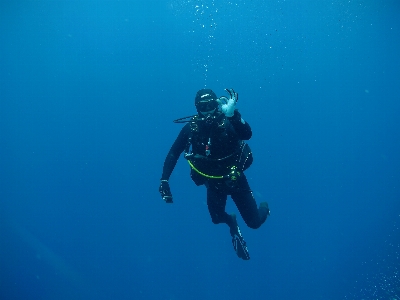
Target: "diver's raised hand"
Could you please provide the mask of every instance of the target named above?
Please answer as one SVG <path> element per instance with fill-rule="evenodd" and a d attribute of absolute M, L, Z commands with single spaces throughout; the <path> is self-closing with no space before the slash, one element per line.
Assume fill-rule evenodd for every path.
<path fill-rule="evenodd" d="M 237 93 L 232 89 L 225 89 L 225 91 L 227 91 L 229 93 L 230 97 L 231 100 L 232 98 L 235 104 L 236 104 L 238 100 L 238 93 Z"/>
<path fill-rule="evenodd" d="M 173 198 L 171 193 L 170 188 L 168 181 L 169 180 L 161 180 L 160 186 L 159 187 L 159 191 L 163 200 L 167 203 L 173 203 Z"/>
<path fill-rule="evenodd" d="M 221 109 L 224 114 L 228 117 L 232 117 L 234 115 L 235 107 L 236 104 L 238 100 L 238 94 L 232 89 L 225 89 L 225 91 L 229 94 L 229 98 L 222 96 L 218 99 L 217 100 L 221 106 Z"/>

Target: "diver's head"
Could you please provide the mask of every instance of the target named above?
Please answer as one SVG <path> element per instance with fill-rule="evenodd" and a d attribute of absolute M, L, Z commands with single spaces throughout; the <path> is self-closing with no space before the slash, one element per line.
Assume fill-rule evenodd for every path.
<path fill-rule="evenodd" d="M 200 117 L 205 118 L 210 118 L 211 116 L 215 116 L 218 111 L 219 105 L 216 94 L 210 89 L 202 89 L 197 92 L 195 99 L 195 103 L 196 109 Z"/>

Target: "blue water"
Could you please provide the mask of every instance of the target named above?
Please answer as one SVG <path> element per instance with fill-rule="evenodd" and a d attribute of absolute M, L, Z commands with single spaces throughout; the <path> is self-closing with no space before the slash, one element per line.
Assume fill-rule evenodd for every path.
<path fill-rule="evenodd" d="M 0 299 L 217 299 L 400 299 L 400 26 L 398 1 L 253 0 L 59 1 L 0 1 Z M 212 225 L 205 202 L 205 187 L 195 187 L 188 176 L 189 166 L 181 158 L 170 180 L 175 203 L 167 206 L 157 193 L 164 158 L 182 126 L 172 123 L 173 119 L 193 114 L 195 92 L 205 86 L 222 96 L 225 88 L 234 88 L 239 94 L 238 109 L 254 130 L 250 143 L 255 159 L 247 174 L 257 201 L 269 201 L 271 216 L 258 231 L 247 228 L 242 219 L 238 220 L 250 251 L 251 261 L 242 261 L 234 253 L 226 225 Z M 229 201 L 227 212 L 238 212 Z"/>

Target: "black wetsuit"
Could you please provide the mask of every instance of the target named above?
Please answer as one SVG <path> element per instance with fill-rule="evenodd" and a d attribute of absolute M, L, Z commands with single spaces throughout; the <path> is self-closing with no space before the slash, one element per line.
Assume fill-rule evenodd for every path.
<path fill-rule="evenodd" d="M 195 169 L 191 168 L 191 177 L 198 186 L 204 184 L 207 188 L 207 204 L 213 223 L 227 223 L 230 227 L 234 225 L 232 217 L 225 212 L 227 196 L 230 195 L 237 207 L 242 217 L 248 226 L 255 229 L 261 226 L 265 221 L 269 213 L 268 208 L 262 207 L 258 208 L 245 175 L 243 171 L 249 167 L 253 161 L 251 150 L 243 140 L 249 140 L 253 134 L 249 125 L 241 119 L 240 113 L 236 110 L 233 118 L 227 118 L 223 115 L 210 126 L 203 121 L 188 123 L 183 127 L 171 148 L 165 160 L 162 176 L 161 180 L 168 180 L 182 152 L 187 152 L 191 145 L 191 154 L 187 156 Z M 222 178 L 211 178 L 207 176 L 220 177 L 228 174 L 232 166 L 236 166 L 240 174 L 235 182 Z"/>

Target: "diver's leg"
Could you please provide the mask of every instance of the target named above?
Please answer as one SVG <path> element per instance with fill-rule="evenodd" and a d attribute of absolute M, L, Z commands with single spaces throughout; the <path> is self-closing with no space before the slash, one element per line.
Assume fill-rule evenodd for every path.
<path fill-rule="evenodd" d="M 248 227 L 255 229 L 259 228 L 263 224 L 267 218 L 269 214 L 269 210 L 267 202 L 261 202 L 259 208 L 257 208 L 256 201 L 251 191 L 247 179 L 243 173 L 242 176 L 240 176 L 237 188 L 230 194 L 241 215 Z"/>
<path fill-rule="evenodd" d="M 209 187 L 207 190 L 207 203 L 212 220 L 213 224 L 225 223 L 229 226 L 232 239 L 233 246 L 236 253 L 239 257 L 245 260 L 251 259 L 250 258 L 246 244 L 241 234 L 240 229 L 237 223 L 235 214 L 230 215 L 225 212 L 226 203 L 227 199 L 227 194 L 221 190 L 215 189 Z"/>
<path fill-rule="evenodd" d="M 215 224 L 226 223 L 230 228 L 233 224 L 233 220 L 231 216 L 227 214 L 225 210 L 227 198 L 227 194 L 217 190 L 217 189 L 208 186 L 207 191 L 207 204 L 212 221 Z"/>

